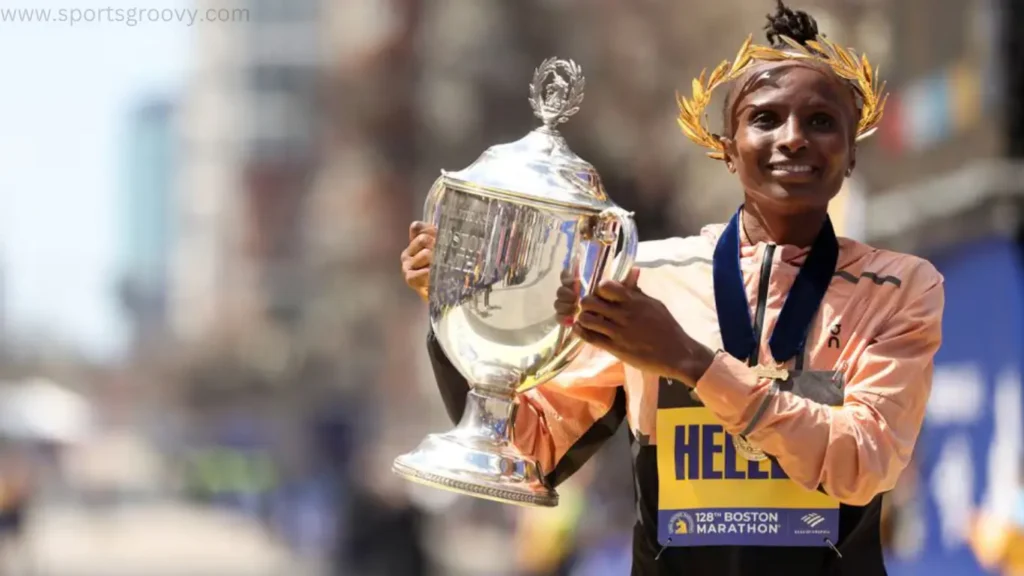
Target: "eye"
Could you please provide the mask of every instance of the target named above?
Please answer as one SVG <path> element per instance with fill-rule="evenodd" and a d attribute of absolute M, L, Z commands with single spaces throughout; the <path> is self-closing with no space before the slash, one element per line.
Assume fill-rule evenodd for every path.
<path fill-rule="evenodd" d="M 779 116 L 774 112 L 767 110 L 761 110 L 759 111 L 755 111 L 749 116 L 748 121 L 749 124 L 755 127 L 763 129 L 769 129 L 775 126 L 779 123 Z"/>
<path fill-rule="evenodd" d="M 826 113 L 815 113 L 809 120 L 809 125 L 816 128 L 829 130 L 834 128 L 836 124 L 834 117 Z"/>

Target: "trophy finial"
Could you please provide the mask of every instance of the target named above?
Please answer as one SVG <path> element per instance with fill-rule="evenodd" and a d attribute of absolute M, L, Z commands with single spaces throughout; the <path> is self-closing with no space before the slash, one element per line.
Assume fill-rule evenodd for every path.
<path fill-rule="evenodd" d="M 553 129 L 558 125 L 565 122 L 578 111 L 584 98 L 585 78 L 580 67 L 573 60 L 563 60 L 552 57 L 544 60 L 536 70 L 530 88 L 530 103 L 535 115 L 542 120 L 546 128 Z"/>

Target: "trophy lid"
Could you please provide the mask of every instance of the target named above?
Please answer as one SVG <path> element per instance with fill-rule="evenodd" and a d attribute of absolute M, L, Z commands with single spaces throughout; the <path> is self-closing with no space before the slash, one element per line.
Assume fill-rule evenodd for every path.
<path fill-rule="evenodd" d="M 536 201 L 579 209 L 600 211 L 613 206 L 594 167 L 573 152 L 556 128 L 577 112 L 584 97 L 585 79 L 579 66 L 573 61 L 548 58 L 536 70 L 530 88 L 529 100 L 534 113 L 544 124 L 517 141 L 491 146 L 473 163 L 465 169 L 454 172 L 442 171 L 443 178 L 456 188 Z"/>

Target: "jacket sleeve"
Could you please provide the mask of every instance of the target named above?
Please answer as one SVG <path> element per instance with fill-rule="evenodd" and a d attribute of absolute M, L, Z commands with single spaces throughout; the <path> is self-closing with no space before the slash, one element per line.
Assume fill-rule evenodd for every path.
<path fill-rule="evenodd" d="M 622 363 L 612 356 L 593 347 L 584 346 L 577 358 L 561 373 L 550 381 L 519 396 L 513 428 L 513 440 L 517 448 L 536 459 L 550 484 L 556 486 L 571 476 L 617 431 L 626 414 L 626 399 L 623 387 L 624 371 Z M 428 336 L 428 349 L 433 369 L 446 410 L 454 423 L 460 420 L 465 407 L 469 385 L 447 357 L 431 332 Z"/>
<path fill-rule="evenodd" d="M 789 477 L 810 489 L 819 488 L 848 505 L 865 505 L 880 493 L 891 490 L 909 461 L 922 424 L 931 388 L 935 354 L 941 344 L 941 324 L 944 299 L 942 277 L 928 264 L 926 274 L 916 275 L 917 290 L 902 302 L 875 340 L 868 344 L 851 370 L 841 407 L 826 406 L 786 392 L 773 393 L 770 381 L 756 378 L 746 364 L 720 352 L 696 387 L 706 406 L 720 418 L 726 430 L 733 434 L 742 433 L 756 419 L 746 437 L 766 452 L 775 456 Z"/>
<path fill-rule="evenodd" d="M 608 439 L 615 434 L 626 415 L 626 398 L 624 388 L 624 366 L 616 357 L 585 344 L 579 355 L 565 370 L 552 380 L 519 396 L 519 405 L 513 430 L 514 443 L 524 453 L 536 458 L 551 485 L 556 486 L 567 479 L 586 463 Z"/>

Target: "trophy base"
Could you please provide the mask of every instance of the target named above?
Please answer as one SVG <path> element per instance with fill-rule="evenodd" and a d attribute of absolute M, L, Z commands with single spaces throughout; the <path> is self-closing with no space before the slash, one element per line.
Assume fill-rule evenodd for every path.
<path fill-rule="evenodd" d="M 513 445 L 504 432 L 505 426 L 498 427 L 502 433 L 494 434 L 494 419 L 491 426 L 481 426 L 484 413 L 497 416 L 503 402 L 509 402 L 508 415 L 501 421 L 507 425 L 513 410 L 511 398 L 484 396 L 474 390 L 470 392 L 465 413 L 461 422 L 453 431 L 443 434 L 431 434 L 414 450 L 397 458 L 393 464 L 392 471 L 407 480 L 439 489 L 503 503 L 529 507 L 553 507 L 558 505 L 558 493 L 546 484 L 536 461 L 523 454 Z"/>

